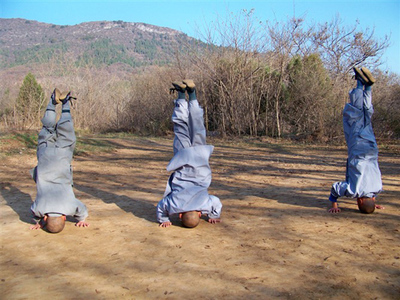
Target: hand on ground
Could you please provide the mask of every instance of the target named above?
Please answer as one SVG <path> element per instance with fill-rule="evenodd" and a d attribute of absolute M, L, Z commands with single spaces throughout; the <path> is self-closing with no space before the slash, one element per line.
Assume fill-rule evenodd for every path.
<path fill-rule="evenodd" d="M 80 221 L 76 223 L 75 226 L 80 227 L 89 227 L 90 225 L 90 224 L 84 221 Z"/>
<path fill-rule="evenodd" d="M 208 222 L 212 224 L 220 223 L 221 221 L 222 220 L 218 218 L 212 219 L 214 218 L 210 218 L 209 217 Z"/>
<path fill-rule="evenodd" d="M 330 211 L 327 212 L 335 214 L 341 212 L 341 209 L 337 207 L 334 207 L 328 210 Z"/>
<path fill-rule="evenodd" d="M 31 231 L 32 230 L 36 230 L 42 228 L 41 224 L 39 222 L 35 224 L 30 226 Z"/>
<path fill-rule="evenodd" d="M 159 224 L 159 227 L 164 227 L 164 228 L 168 227 L 172 225 L 172 223 L 168 221 L 169 222 L 161 222 L 163 223 Z"/>

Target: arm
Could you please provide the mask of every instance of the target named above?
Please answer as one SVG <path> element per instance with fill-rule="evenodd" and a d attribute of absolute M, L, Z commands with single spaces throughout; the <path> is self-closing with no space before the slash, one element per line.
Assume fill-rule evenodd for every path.
<path fill-rule="evenodd" d="M 88 212 L 86 206 L 80 201 L 76 199 L 77 203 L 76 211 L 74 215 L 78 222 L 75 225 L 75 226 L 80 227 L 89 227 L 90 224 L 85 221 L 88 216 Z"/>
<path fill-rule="evenodd" d="M 222 203 L 221 203 L 219 198 L 215 196 L 211 195 L 210 194 L 211 207 L 211 211 L 208 216 L 209 217 L 208 222 L 212 224 L 220 223 L 221 221 L 220 216 L 222 209 Z"/>
<path fill-rule="evenodd" d="M 158 203 L 157 208 L 157 220 L 160 224 L 158 225 L 165 228 L 171 226 L 172 224 L 169 219 L 169 216 L 167 208 L 167 198 L 164 198 Z"/>
<path fill-rule="evenodd" d="M 327 211 L 330 213 L 339 213 L 341 211 L 339 207 L 338 209 L 337 197 L 333 196 L 332 193 L 333 192 L 334 192 L 333 188 L 332 187 L 331 193 L 329 199 L 330 203 L 331 201 L 332 207 Z"/>
<path fill-rule="evenodd" d="M 35 224 L 30 226 L 31 231 L 32 230 L 36 230 L 44 227 L 45 223 L 43 219 L 44 218 L 38 218 L 40 219 L 34 218 Z"/>
<path fill-rule="evenodd" d="M 45 223 L 44 217 L 39 214 L 40 213 L 36 214 L 34 210 L 32 210 L 32 206 L 33 207 L 35 203 L 33 203 L 31 207 L 32 219 L 35 223 L 35 224 L 30 226 L 31 231 L 32 230 L 36 230 L 44 227 Z"/>

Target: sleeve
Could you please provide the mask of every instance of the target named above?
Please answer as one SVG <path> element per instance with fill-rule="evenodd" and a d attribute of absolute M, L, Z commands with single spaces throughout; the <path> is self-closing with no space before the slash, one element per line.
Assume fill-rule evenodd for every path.
<path fill-rule="evenodd" d="M 329 200 L 329 201 L 333 202 L 337 202 L 337 197 L 336 197 L 331 194 L 330 193 Z"/>
<path fill-rule="evenodd" d="M 38 211 L 37 213 L 34 206 L 35 202 L 31 205 L 31 210 L 32 218 L 37 221 L 37 220 L 41 220 L 39 219 L 43 218 L 43 215 L 42 217 Z"/>
<path fill-rule="evenodd" d="M 84 221 L 88 216 L 88 212 L 86 206 L 80 201 L 76 199 L 76 200 L 78 204 L 76 208 L 76 213 L 75 211 L 74 217 L 79 221 Z"/>
<path fill-rule="evenodd" d="M 168 202 L 167 197 L 164 197 L 157 205 L 157 221 L 160 223 L 168 222 L 170 221 L 168 211 Z"/>
<path fill-rule="evenodd" d="M 211 195 L 210 194 L 211 208 L 209 218 L 214 219 L 219 219 L 221 214 L 222 208 L 222 204 L 219 198 L 215 196 Z"/>

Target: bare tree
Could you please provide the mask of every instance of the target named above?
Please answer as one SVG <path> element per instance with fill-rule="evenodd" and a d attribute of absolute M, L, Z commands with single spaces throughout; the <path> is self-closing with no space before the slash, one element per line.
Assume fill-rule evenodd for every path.
<path fill-rule="evenodd" d="M 286 67 L 293 56 L 300 54 L 305 55 L 311 51 L 311 47 L 309 43 L 309 37 L 312 30 L 303 30 L 303 20 L 301 19 L 292 18 L 285 23 L 281 23 L 277 22 L 273 23 L 266 22 L 266 34 L 268 34 L 270 42 L 269 49 L 270 56 L 269 60 L 272 68 L 275 72 L 274 81 L 275 82 L 274 93 L 271 95 L 274 105 L 276 128 L 276 134 L 279 138 L 282 134 L 281 125 L 281 101 L 284 84 L 288 81 L 288 76 Z"/>
<path fill-rule="evenodd" d="M 142 134 L 162 135 L 171 131 L 172 127 L 171 118 L 171 114 L 173 107 L 173 97 L 168 93 L 171 86 L 171 82 L 177 80 L 178 76 L 178 71 L 174 69 L 159 67 L 152 67 L 144 72 L 132 77 L 130 91 L 129 101 L 124 112 L 124 118 L 125 122 L 122 127 L 129 131 Z"/>
<path fill-rule="evenodd" d="M 200 45 L 196 48 L 190 47 L 183 59 L 189 61 L 188 67 L 192 72 L 205 81 L 205 85 L 208 111 L 207 118 L 207 124 L 211 129 L 216 128 L 224 135 L 229 134 L 239 135 L 244 134 L 257 135 L 260 94 L 261 87 L 257 85 L 259 77 L 263 70 L 264 58 L 260 53 L 264 51 L 266 43 L 265 38 L 262 34 L 260 22 L 256 22 L 253 11 L 242 10 L 239 14 L 229 14 L 228 18 L 224 20 L 218 19 L 207 28 L 202 38 L 207 41 L 207 46 Z"/>
<path fill-rule="evenodd" d="M 374 39 L 374 29 L 359 29 L 359 21 L 351 27 L 344 26 L 341 18 L 337 15 L 331 22 L 317 25 L 313 34 L 313 42 L 318 47 L 319 53 L 326 66 L 330 72 L 332 77 L 341 79 L 344 74 L 348 74 L 354 66 L 359 66 L 362 62 L 372 68 L 378 67 L 381 63 L 381 58 L 388 46 L 390 38 L 387 36 L 380 40 Z"/>
<path fill-rule="evenodd" d="M 375 112 L 373 116 L 374 131 L 378 137 L 389 138 L 400 138 L 400 117 L 399 119 L 400 111 L 400 76 L 392 73 L 386 74 L 377 70 L 374 74 L 377 82 L 372 86 L 372 100 Z"/>

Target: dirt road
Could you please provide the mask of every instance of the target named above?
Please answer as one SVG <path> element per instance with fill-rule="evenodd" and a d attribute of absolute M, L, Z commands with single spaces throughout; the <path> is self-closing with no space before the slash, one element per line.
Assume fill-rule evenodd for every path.
<path fill-rule="evenodd" d="M 155 218 L 155 206 L 162 197 L 169 174 L 165 169 L 172 155 L 172 139 L 128 138 L 108 139 L 115 151 L 75 157 L 73 162 L 76 197 L 88 206 L 90 228 L 76 228 L 71 218 L 61 234 L 49 234 L 43 230 L 29 231 L 31 220 L 29 208 L 36 195 L 35 185 L 27 171 L 36 165 L 35 150 L 1 156 L 0 169 L 1 244 L 0 257 L 0 299 L 186 299 L 400 299 L 400 211 L 399 206 L 400 184 L 400 157 L 398 148 L 381 147 L 380 163 L 385 191 L 377 199 L 386 208 L 369 215 L 359 214 L 355 200 L 345 199 L 339 203 L 343 211 L 337 215 L 327 214 L 330 185 L 344 178 L 346 153 L 346 147 L 311 146 L 272 141 L 232 142 L 208 141 L 216 146 L 210 162 L 213 173 L 213 181 L 209 192 L 219 197 L 223 203 L 222 224 L 212 225 L 203 220 L 196 229 L 181 228 L 178 219 L 173 219 L 174 227 L 159 228 Z"/>

